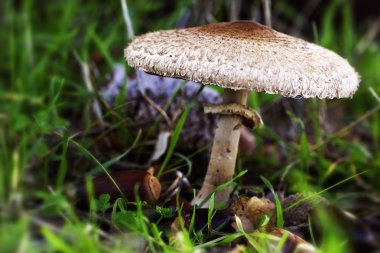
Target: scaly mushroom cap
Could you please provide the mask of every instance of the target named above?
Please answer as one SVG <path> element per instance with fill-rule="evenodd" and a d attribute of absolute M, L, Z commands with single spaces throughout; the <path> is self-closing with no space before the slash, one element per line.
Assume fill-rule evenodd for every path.
<path fill-rule="evenodd" d="M 140 70 L 164 76 L 176 77 L 197 82 L 213 84 L 234 90 L 245 89 L 261 92 L 274 93 L 289 97 L 301 96 L 307 98 L 311 97 L 330 98 L 352 97 L 358 87 L 360 80 L 359 76 L 346 60 L 331 51 L 314 44 L 305 41 L 276 31 L 270 28 L 251 21 L 232 22 L 211 24 L 197 27 L 153 32 L 135 38 L 125 50 L 125 55 L 130 66 Z"/>

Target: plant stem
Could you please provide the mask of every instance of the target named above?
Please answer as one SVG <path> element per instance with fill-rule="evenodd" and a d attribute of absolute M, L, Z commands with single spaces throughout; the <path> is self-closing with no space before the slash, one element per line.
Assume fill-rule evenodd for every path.
<path fill-rule="evenodd" d="M 198 204 L 204 199 L 218 186 L 230 180 L 233 176 L 235 169 L 238 146 L 240 135 L 240 129 L 242 120 L 240 116 L 230 116 L 220 115 L 218 119 L 208 168 L 205 180 L 195 202 Z M 224 103 L 237 103 L 245 105 L 248 97 L 249 91 L 245 90 L 235 90 L 225 89 L 224 94 Z M 216 204 L 229 200 L 229 189 L 228 187 L 216 193 L 214 200 Z"/>

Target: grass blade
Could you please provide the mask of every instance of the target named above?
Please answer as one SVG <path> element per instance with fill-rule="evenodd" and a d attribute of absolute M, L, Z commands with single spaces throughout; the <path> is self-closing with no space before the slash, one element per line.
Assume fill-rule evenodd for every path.
<path fill-rule="evenodd" d="M 191 107 L 186 107 L 185 111 L 182 114 L 179 120 L 172 136 L 170 142 L 167 153 L 165 157 L 164 161 L 160 167 L 157 177 L 159 179 L 162 174 L 164 169 L 169 161 L 173 153 L 173 152 L 178 140 L 184 124 L 187 118 L 190 108 Z"/>
<path fill-rule="evenodd" d="M 261 179 L 268 188 L 269 188 L 275 199 L 276 210 L 277 226 L 277 227 L 282 228 L 283 228 L 284 224 L 283 216 L 283 212 L 280 200 L 277 194 L 274 190 L 273 187 L 269 181 L 265 178 L 261 176 Z"/>
<path fill-rule="evenodd" d="M 246 171 L 248 170 L 243 170 L 245 171 L 242 171 L 237 175 L 230 180 L 222 184 L 217 187 L 212 191 L 211 192 L 198 206 L 198 207 L 202 207 L 211 197 L 213 194 L 221 190 L 222 190 L 227 187 L 233 182 L 237 179 L 241 177 L 248 172 Z"/>

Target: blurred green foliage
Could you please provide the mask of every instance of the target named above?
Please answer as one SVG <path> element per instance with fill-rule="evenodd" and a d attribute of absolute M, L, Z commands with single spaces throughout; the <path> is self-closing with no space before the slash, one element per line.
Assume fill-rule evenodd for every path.
<path fill-rule="evenodd" d="M 28 251 L 69 252 L 92 252 L 126 250 L 123 240 L 116 240 L 105 244 L 99 240 L 99 231 L 89 217 L 81 220 L 74 213 L 70 202 L 62 192 L 66 171 L 76 169 L 68 167 L 66 153 L 68 142 L 67 129 L 80 120 L 86 131 L 94 126 L 89 106 L 94 95 L 86 89 L 79 64 L 73 54 L 78 54 L 84 63 L 99 62 L 99 75 L 92 77 L 95 87 L 103 84 L 115 63 L 124 63 L 123 49 L 128 43 L 125 25 L 119 1 L 81 1 L 73 0 L 61 1 L 5 0 L 0 2 L 0 77 L 0 252 Z M 331 142 L 337 154 L 342 154 L 343 160 L 332 160 L 325 157 L 324 146 L 313 153 L 310 148 L 314 144 L 303 126 L 298 139 L 290 144 L 277 133 L 267 128 L 259 131 L 257 152 L 250 157 L 241 157 L 241 166 L 256 175 L 256 167 L 266 167 L 269 180 L 275 180 L 285 170 L 289 168 L 288 183 L 291 192 L 319 191 L 339 181 L 366 170 L 362 177 L 369 191 L 380 192 L 380 117 L 377 113 L 356 125 L 355 133 L 348 138 L 335 138 Z M 354 1 L 331 0 L 326 3 L 318 23 L 311 21 L 304 25 L 309 32 L 315 27 L 315 37 L 309 39 L 335 51 L 347 58 L 362 76 L 362 83 L 353 100 L 332 101 L 327 102 L 329 108 L 340 106 L 344 107 L 344 116 L 340 125 L 346 125 L 380 104 L 369 92 L 370 87 L 380 95 L 380 51 L 378 38 L 371 38 L 368 33 L 375 22 L 355 20 Z M 135 33 L 140 34 L 152 30 L 173 28 L 192 14 L 196 0 L 173 1 L 139 0 L 128 2 Z M 156 225 L 148 222 L 141 212 L 132 217 L 130 210 L 117 213 L 116 220 L 121 223 L 129 221 L 138 225 L 140 236 L 146 239 L 153 248 L 169 251 L 175 248 L 183 251 L 195 249 L 194 239 L 200 234 L 190 235 L 184 229 L 170 245 L 163 241 Z M 303 13 L 295 6 L 284 0 L 273 1 L 273 13 L 283 18 L 285 24 Z M 305 108 L 311 108 L 315 113 L 299 120 L 305 125 L 309 122 L 314 122 L 314 131 L 317 140 L 328 137 L 318 126 L 318 101 L 305 102 Z M 33 231 L 32 227 L 36 225 L 35 217 L 42 215 L 57 215 L 64 219 L 63 229 L 43 225 L 41 231 Z M 266 155 L 262 145 L 268 139 L 286 151 L 288 160 L 284 163 Z M 252 94 L 249 103 L 255 108 L 265 107 L 279 101 L 281 97 L 262 94 Z M 327 237 L 322 246 L 328 253 L 334 251 L 343 238 L 337 228 L 332 228 L 327 234 L 336 236 Z M 228 15 L 227 1 L 215 0 L 214 21 L 224 21 Z M 357 191 L 355 184 L 344 184 L 344 191 L 338 187 L 325 195 L 331 201 L 341 198 L 345 192 Z M 29 199 L 37 199 L 41 204 L 38 209 L 28 210 Z M 59 137 L 59 141 L 53 148 L 45 136 Z M 101 210 L 111 208 L 105 198 L 98 201 Z M 50 166 L 52 160 L 61 164 L 53 172 Z M 33 239 L 37 233 L 44 238 L 44 243 Z M 51 175 L 57 175 L 54 186 L 49 184 Z M 32 179 L 29 170 L 38 161 L 38 166 L 34 170 Z M 293 160 L 298 158 L 300 163 L 289 167 Z M 216 246 L 217 241 L 206 245 Z M 281 25 L 282 20 L 276 20 L 277 24 Z"/>

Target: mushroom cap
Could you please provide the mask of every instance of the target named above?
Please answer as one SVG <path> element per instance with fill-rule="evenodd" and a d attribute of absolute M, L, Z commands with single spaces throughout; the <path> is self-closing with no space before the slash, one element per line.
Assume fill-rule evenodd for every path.
<path fill-rule="evenodd" d="M 226 88 L 237 90 L 243 89 L 282 95 L 289 97 L 303 97 L 334 98 L 351 97 L 357 89 L 360 81 L 360 77 L 344 58 L 329 50 L 303 40 L 276 31 L 271 28 L 252 21 L 236 21 L 234 22 L 216 23 L 198 27 L 152 32 L 136 37 L 125 50 L 125 55 L 130 66 L 154 74 L 179 78 L 207 84 L 214 84 Z"/>

